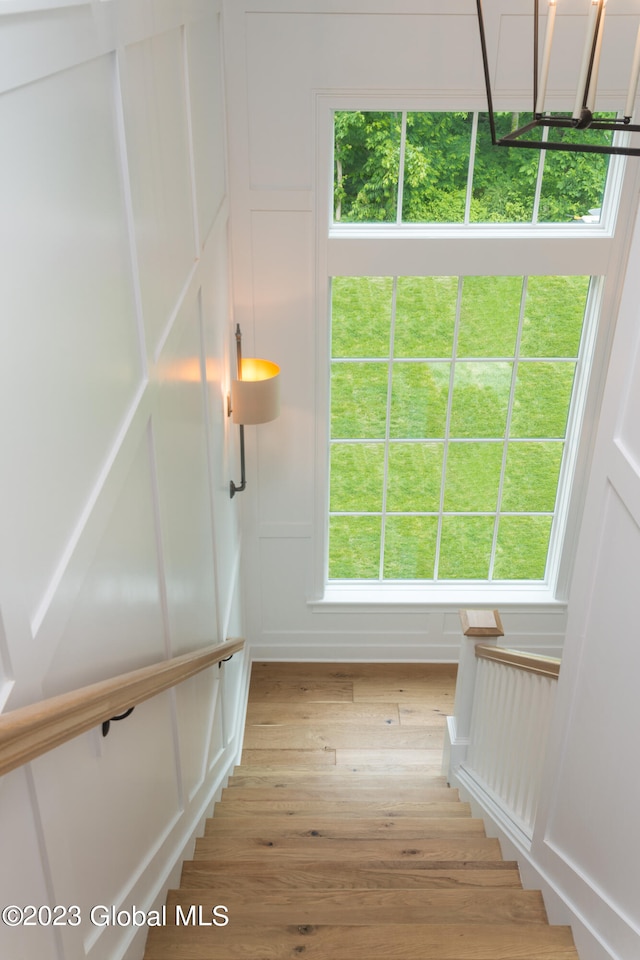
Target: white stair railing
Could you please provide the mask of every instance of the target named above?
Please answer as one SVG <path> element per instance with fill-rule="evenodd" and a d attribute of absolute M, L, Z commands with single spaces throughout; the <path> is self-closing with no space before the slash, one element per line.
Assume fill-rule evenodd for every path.
<path fill-rule="evenodd" d="M 508 817 L 530 841 L 532 836 L 539 796 L 542 771 L 552 714 L 560 660 L 510 650 L 496 646 L 497 637 L 504 635 L 498 611 L 461 611 L 464 639 L 459 668 L 454 717 L 449 717 L 445 753 L 446 776 L 458 779 L 461 771 L 476 784 L 480 791 Z"/>

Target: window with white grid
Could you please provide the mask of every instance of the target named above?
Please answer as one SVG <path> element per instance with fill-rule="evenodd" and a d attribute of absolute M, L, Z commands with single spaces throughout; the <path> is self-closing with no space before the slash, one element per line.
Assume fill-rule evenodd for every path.
<path fill-rule="evenodd" d="M 491 146 L 486 114 L 469 112 L 379 111 L 337 110 L 333 112 L 333 181 L 330 222 L 330 355 L 328 531 L 324 556 L 327 581 L 538 584 L 548 582 L 551 559 L 561 547 L 602 288 L 602 277 L 593 271 L 593 258 L 580 259 L 609 216 L 609 157 L 536 150 L 501 150 Z M 556 235 L 575 243 L 570 272 L 549 270 L 548 241 Z M 438 243 L 438 257 L 454 267 L 443 274 L 429 269 L 429 246 L 420 271 L 412 244 Z M 500 269 L 505 237 L 510 245 L 527 244 L 525 270 Z M 497 118 L 501 135 L 527 119 L 523 114 L 503 113 Z M 379 250 L 391 251 L 396 238 L 388 272 Z M 465 268 L 455 264 L 464 243 Z M 586 133 L 586 137 L 609 137 L 609 132 Z M 477 259 L 482 269 L 468 270 Z M 401 269 L 406 252 L 409 269 Z"/>
<path fill-rule="evenodd" d="M 332 332 L 329 579 L 496 580 L 544 580 L 572 395 L 580 358 L 580 345 L 590 282 L 588 277 L 534 277 L 467 276 L 463 277 L 334 277 L 332 284 Z"/>

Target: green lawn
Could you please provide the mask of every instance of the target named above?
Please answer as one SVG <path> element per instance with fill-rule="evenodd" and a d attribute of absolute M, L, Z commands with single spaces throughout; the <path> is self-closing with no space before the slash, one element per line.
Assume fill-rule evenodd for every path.
<path fill-rule="evenodd" d="M 331 579 L 432 579 L 451 580 L 488 578 L 511 580 L 543 580 L 589 279 L 585 277 L 530 277 L 524 289 L 522 277 L 465 277 L 460 287 L 456 277 L 400 277 L 395 294 L 392 278 L 339 278 L 332 284 L 332 338 L 329 575 Z M 458 300 L 460 305 L 458 328 L 455 322 Z"/>

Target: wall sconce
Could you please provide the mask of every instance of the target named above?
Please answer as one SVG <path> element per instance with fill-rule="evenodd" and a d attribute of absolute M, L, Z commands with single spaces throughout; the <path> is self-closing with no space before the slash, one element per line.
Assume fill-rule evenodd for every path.
<path fill-rule="evenodd" d="M 242 334 L 238 323 L 235 331 L 237 354 L 237 379 L 232 381 L 227 414 L 232 417 L 232 422 L 240 426 L 241 483 L 237 485 L 230 480 L 230 498 L 234 497 L 235 493 L 244 491 L 246 486 L 244 432 L 244 426 L 268 422 L 277 418 L 280 412 L 279 378 L 280 370 L 278 365 L 270 361 L 258 358 L 243 358 L 241 344 Z"/>
<path fill-rule="evenodd" d="M 615 119 L 597 119 L 594 112 L 598 71 L 603 38 L 606 0 L 583 0 L 587 16 L 587 29 L 579 74 L 576 78 L 575 104 L 571 115 L 544 115 L 544 105 L 553 39 L 557 0 L 548 0 L 547 24 L 541 65 L 539 67 L 539 0 L 533 0 L 533 120 L 502 138 L 497 137 L 490 81 L 490 74 L 481 0 L 476 0 L 492 143 L 496 146 L 633 156 L 640 156 L 640 148 L 558 141 L 518 139 L 530 131 L 539 128 L 550 128 L 640 131 L 640 126 L 631 123 L 640 73 L 640 28 L 637 35 L 633 59 L 630 65 L 629 83 L 624 112 Z M 580 46 L 580 38 L 576 38 L 576 46 Z"/>

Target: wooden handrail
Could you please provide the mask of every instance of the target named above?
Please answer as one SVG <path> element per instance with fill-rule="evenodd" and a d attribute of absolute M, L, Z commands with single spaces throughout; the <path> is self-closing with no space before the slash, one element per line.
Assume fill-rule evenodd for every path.
<path fill-rule="evenodd" d="M 508 649 L 480 643 L 475 645 L 475 657 L 490 660 L 508 665 L 518 669 L 548 677 L 557 678 L 559 674 L 561 661 L 556 658 L 542 656 Z"/>
<path fill-rule="evenodd" d="M 86 731 L 225 659 L 244 647 L 244 639 L 236 638 L 164 661 L 71 691 L 0 715 L 0 776 L 18 767 Z"/>

